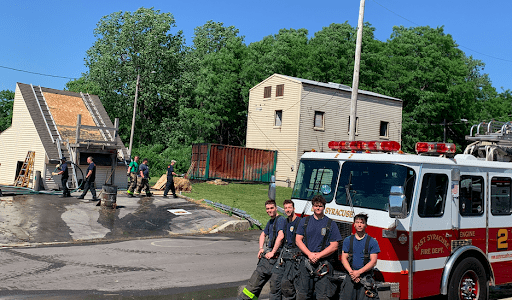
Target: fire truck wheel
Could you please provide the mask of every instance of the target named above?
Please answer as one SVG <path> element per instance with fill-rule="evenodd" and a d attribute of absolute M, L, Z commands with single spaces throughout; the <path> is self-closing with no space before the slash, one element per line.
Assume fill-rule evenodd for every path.
<path fill-rule="evenodd" d="M 488 299 L 488 294 L 489 290 L 485 270 L 480 261 L 472 257 L 468 257 L 461 261 L 457 266 L 450 279 L 448 290 L 448 299 L 453 300 L 470 300 L 481 300 Z"/>

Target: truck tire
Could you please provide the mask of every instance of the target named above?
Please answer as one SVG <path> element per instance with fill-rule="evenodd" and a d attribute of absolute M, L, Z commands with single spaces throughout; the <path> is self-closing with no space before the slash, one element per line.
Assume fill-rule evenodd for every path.
<path fill-rule="evenodd" d="M 450 279 L 448 287 L 448 299 L 453 300 L 464 300 L 468 299 L 475 300 L 488 300 L 489 287 L 485 269 L 478 259 L 473 257 L 469 257 L 462 260 L 455 269 Z"/>

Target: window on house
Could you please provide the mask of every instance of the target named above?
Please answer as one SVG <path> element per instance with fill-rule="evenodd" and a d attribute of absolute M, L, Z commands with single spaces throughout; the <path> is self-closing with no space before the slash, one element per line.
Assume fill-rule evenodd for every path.
<path fill-rule="evenodd" d="M 275 113 L 275 122 L 274 126 L 282 126 L 282 115 L 283 111 L 281 110 L 276 110 Z"/>
<path fill-rule="evenodd" d="M 461 216 L 467 216 L 482 215 L 484 212 L 484 179 L 480 176 L 476 176 L 465 175 L 461 176 L 460 187 L 459 210 Z"/>
<path fill-rule="evenodd" d="M 356 117 L 355 132 L 356 136 L 358 133 L 358 129 L 359 117 Z M 348 122 L 348 126 L 347 133 L 350 134 L 350 117 L 349 115 Z"/>
<path fill-rule="evenodd" d="M 512 202 L 511 193 L 511 178 L 507 177 L 493 177 L 491 181 L 491 213 L 494 215 L 511 215 L 511 206 Z"/>
<path fill-rule="evenodd" d="M 277 85 L 276 88 L 276 97 L 279 97 L 284 95 L 284 84 L 280 84 L 282 85 Z"/>
<path fill-rule="evenodd" d="M 266 87 L 264 89 L 264 98 L 270 98 L 271 96 L 272 87 L 270 86 Z"/>
<path fill-rule="evenodd" d="M 389 122 L 380 121 L 380 134 L 378 134 L 382 137 L 388 137 L 389 135 Z"/>
<path fill-rule="evenodd" d="M 324 127 L 324 112 L 316 111 L 315 110 L 314 121 L 314 127 L 319 129 L 323 129 Z"/>

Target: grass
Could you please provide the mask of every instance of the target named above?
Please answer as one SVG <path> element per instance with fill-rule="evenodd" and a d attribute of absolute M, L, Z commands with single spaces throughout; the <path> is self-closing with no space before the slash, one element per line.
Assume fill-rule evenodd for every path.
<path fill-rule="evenodd" d="M 206 199 L 217 202 L 246 211 L 252 218 L 259 220 L 264 227 L 269 219 L 264 206 L 265 201 L 268 200 L 268 184 L 254 184 L 232 183 L 225 185 L 216 185 L 205 183 L 196 183 L 192 185 L 192 191 L 187 196 L 196 200 Z M 290 199 L 293 188 L 277 187 L 276 192 L 276 202 L 278 206 L 283 207 L 282 203 L 286 199 Z"/>

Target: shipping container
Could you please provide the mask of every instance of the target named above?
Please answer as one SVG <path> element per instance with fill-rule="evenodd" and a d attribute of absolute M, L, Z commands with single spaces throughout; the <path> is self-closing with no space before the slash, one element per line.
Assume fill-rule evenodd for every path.
<path fill-rule="evenodd" d="M 264 182 L 270 182 L 271 176 L 275 174 L 277 158 L 277 151 L 271 150 L 266 150 L 226 145 L 206 143 L 192 145 L 192 156 L 190 169 L 187 174 L 190 179 L 210 180 L 215 179 L 219 179 L 239 181 Z"/>

